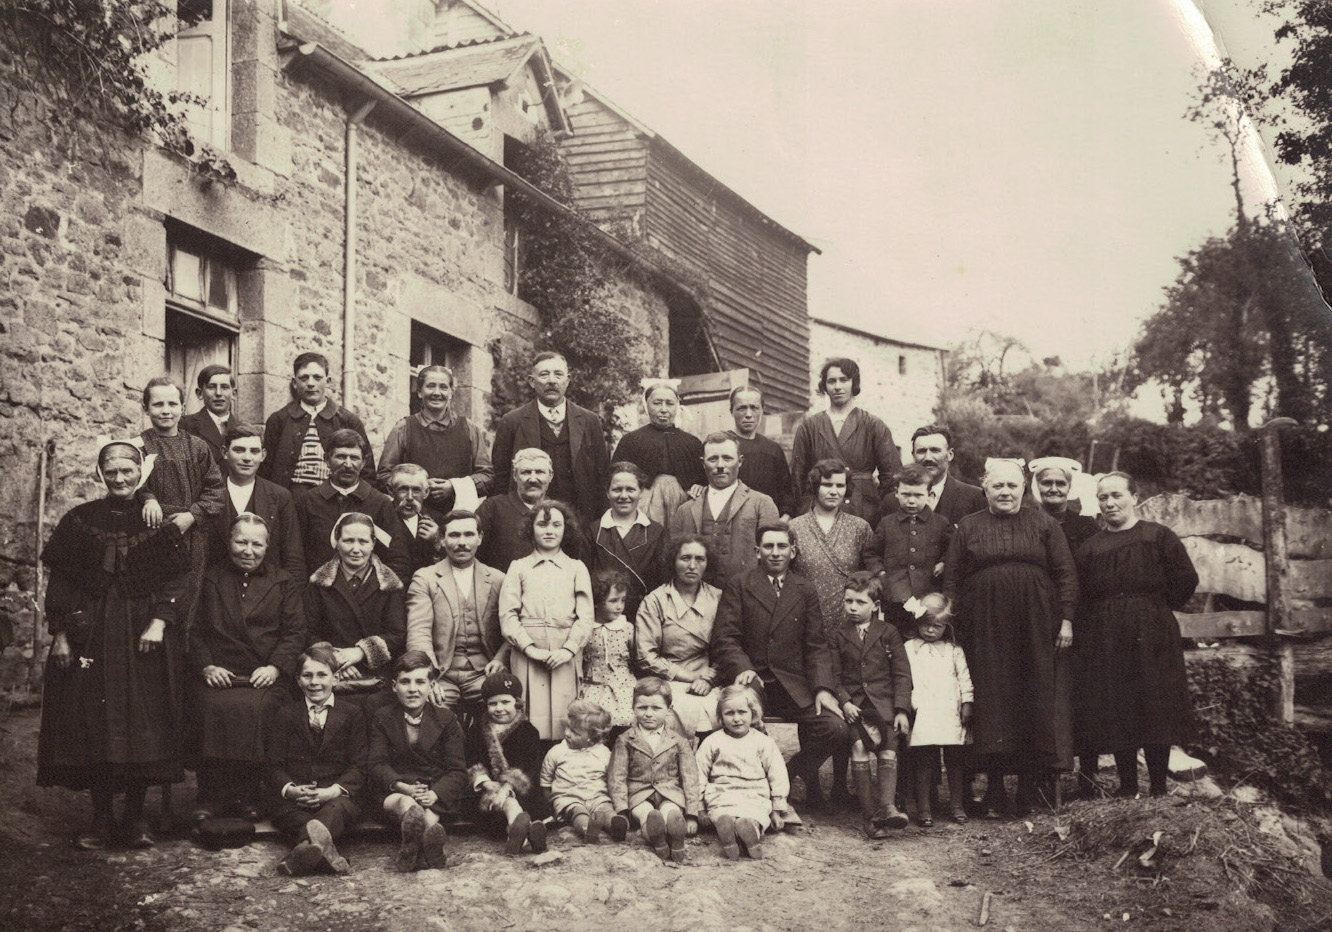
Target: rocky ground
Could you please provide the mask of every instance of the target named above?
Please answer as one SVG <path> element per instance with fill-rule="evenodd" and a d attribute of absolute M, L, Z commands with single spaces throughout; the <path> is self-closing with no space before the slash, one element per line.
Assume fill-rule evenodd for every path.
<path fill-rule="evenodd" d="M 1283 926 L 1279 909 L 1253 901 L 1217 867 L 1174 865 L 1169 875 L 1112 865 L 1119 852 L 1070 851 L 1070 826 L 1079 839 L 1078 812 L 1101 819 L 1112 809 L 1169 827 L 1171 810 L 1195 812 L 1207 802 L 1179 796 L 1166 802 L 1078 803 L 1030 820 L 906 830 L 885 843 L 868 844 L 859 834 L 855 817 L 806 815 L 806 828 L 770 838 L 764 861 L 725 861 L 710 833 L 690 843 L 685 865 L 663 865 L 640 843 L 588 848 L 566 831 L 555 834 L 549 855 L 504 858 L 498 840 L 476 834 L 455 837 L 448 870 L 403 875 L 392 872 L 393 839 L 386 833 L 366 833 L 340 846 L 353 865 L 349 877 L 282 878 L 274 870 L 286 847 L 276 838 L 262 838 L 239 850 L 209 853 L 183 837 L 164 840 L 151 851 L 78 852 L 67 841 L 89 814 L 84 797 L 33 786 L 37 712 L 24 710 L 0 723 L 0 928 L 32 930 L 303 930 L 544 930 L 618 929 L 624 932 L 888 929 L 940 931 L 977 928 L 985 893 L 990 893 L 987 927 L 1004 932 L 1102 929 L 1132 923 L 1162 930 L 1232 929 L 1236 932 Z M 177 793 L 186 812 L 190 792 Z"/>

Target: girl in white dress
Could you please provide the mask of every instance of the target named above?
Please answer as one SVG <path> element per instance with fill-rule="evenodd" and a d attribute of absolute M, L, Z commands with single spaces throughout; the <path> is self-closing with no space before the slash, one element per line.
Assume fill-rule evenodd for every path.
<path fill-rule="evenodd" d="M 951 604 L 942 594 L 931 593 L 919 600 L 925 611 L 917 621 L 917 635 L 904 644 L 910 664 L 913 684 L 912 701 L 915 717 L 910 738 L 910 746 L 915 762 L 915 784 L 917 800 L 917 821 L 924 827 L 932 826 L 931 791 L 936 784 L 941 749 L 947 775 L 952 818 L 958 823 L 966 823 L 964 746 L 969 742 L 968 726 L 972 715 L 973 687 L 964 652 L 952 641 Z"/>

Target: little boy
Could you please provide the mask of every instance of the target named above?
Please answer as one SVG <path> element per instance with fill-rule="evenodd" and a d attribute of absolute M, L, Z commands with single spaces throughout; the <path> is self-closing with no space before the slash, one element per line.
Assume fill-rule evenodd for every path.
<path fill-rule="evenodd" d="M 279 873 L 289 876 L 308 874 L 323 866 L 338 874 L 348 873 L 349 865 L 336 849 L 335 840 L 361 816 L 355 799 L 363 787 L 367 751 L 365 718 L 360 708 L 352 703 L 336 704 L 333 689 L 337 661 L 331 648 L 314 644 L 300 658 L 298 678 L 302 701 L 277 703 L 265 727 L 265 758 L 269 785 L 281 801 L 271 821 L 280 832 L 297 839 L 297 844 L 278 865 Z"/>
<path fill-rule="evenodd" d="M 870 550 L 864 556 L 867 571 L 883 577 L 884 600 L 892 605 L 891 613 L 886 610 L 885 617 L 901 627 L 909 619 L 899 607 L 911 597 L 920 598 L 932 591 L 937 591 L 953 526 L 946 518 L 933 512 L 928 504 L 930 476 L 923 466 L 911 463 L 896 474 L 898 511 L 888 514 L 878 523 Z"/>
<path fill-rule="evenodd" d="M 832 636 L 831 650 L 838 700 L 849 726 L 852 742 L 851 764 L 854 789 L 862 810 L 865 834 L 872 840 L 887 837 L 889 828 L 905 828 L 908 818 L 895 805 L 897 781 L 897 737 L 908 736 L 912 689 L 910 666 L 898 628 L 881 620 L 876 614 L 881 592 L 880 580 L 867 571 L 849 574 L 843 598 L 843 620 Z M 870 765 L 874 756 L 878 756 L 877 801 L 871 784 Z"/>
<path fill-rule="evenodd" d="M 587 845 L 597 845 L 604 829 L 615 842 L 625 841 L 628 819 L 615 813 L 608 793 L 607 772 L 610 761 L 610 750 L 603 741 L 611 728 L 611 714 L 602 707 L 586 699 L 578 699 L 568 705 L 565 738 L 548 752 L 543 763 L 540 777 L 541 787 L 559 821 L 570 824 Z"/>
<path fill-rule="evenodd" d="M 484 713 L 476 718 L 466 735 L 465 756 L 471 765 L 467 774 L 474 794 L 474 804 L 480 812 L 502 817 L 506 826 L 506 855 L 518 855 L 526 843 L 533 854 L 543 853 L 547 847 L 545 818 L 548 808 L 539 790 L 539 777 L 544 748 L 537 730 L 521 711 L 522 684 L 510 671 L 502 670 L 486 677 L 481 689 Z"/>

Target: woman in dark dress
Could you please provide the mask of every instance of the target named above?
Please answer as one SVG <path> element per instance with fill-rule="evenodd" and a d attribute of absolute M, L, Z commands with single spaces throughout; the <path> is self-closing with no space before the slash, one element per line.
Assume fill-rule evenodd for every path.
<path fill-rule="evenodd" d="M 198 764 L 198 799 L 194 817 L 197 823 L 222 812 L 253 820 L 257 819 L 264 762 L 262 731 L 268 705 L 291 694 L 299 656 L 306 643 L 299 582 L 266 558 L 270 530 L 262 516 L 242 512 L 232 521 L 228 541 L 228 559 L 210 567 L 204 576 L 196 621 L 189 634 L 189 661 L 194 687 Z"/>
<path fill-rule="evenodd" d="M 675 511 L 694 488 L 707 485 L 702 461 L 703 445 L 700 439 L 676 426 L 679 404 L 678 394 L 670 384 L 660 383 L 645 389 L 644 405 L 648 413 L 648 424 L 623 436 L 616 447 L 615 459 L 637 465 L 649 477 L 644 486 L 645 497 L 642 506 L 644 513 L 661 525 L 668 525 Z"/>
<path fill-rule="evenodd" d="M 1153 797 L 1165 794 L 1170 746 L 1189 740 L 1194 724 L 1179 625 L 1173 613 L 1186 603 L 1200 580 L 1180 539 L 1166 526 L 1137 518 L 1136 486 L 1128 474 L 1112 471 L 1097 483 L 1097 498 L 1107 527 L 1083 544 L 1077 554 L 1081 594 L 1074 651 L 1077 744 L 1080 753 L 1114 752 L 1120 783 L 1117 795 L 1132 797 L 1138 793 L 1137 749 L 1143 747 Z"/>
<path fill-rule="evenodd" d="M 1023 507 L 1024 472 L 1018 461 L 990 459 L 982 485 L 989 508 L 959 520 L 945 563 L 944 592 L 953 602 L 975 689 L 974 749 L 987 776 L 986 817 L 996 818 L 1009 807 L 1002 783 L 1004 772 L 1018 773 L 1018 807 L 1020 812 L 1034 803 L 1037 778 L 1053 769 L 1071 766 L 1071 736 L 1067 733 L 1068 711 L 1057 683 L 1056 655 L 1072 643 L 1072 621 L 1078 598 L 1077 571 L 1059 523 L 1037 507 Z"/>
<path fill-rule="evenodd" d="M 405 650 L 406 634 L 405 588 L 399 579 L 373 552 L 378 531 L 372 519 L 363 513 L 347 512 L 338 519 L 331 533 L 331 542 L 338 555 L 314 571 L 305 590 L 306 644 L 325 643 L 333 647 L 337 662 L 334 693 L 339 700 L 347 699 L 359 704 L 368 719 L 393 697 L 388 691 L 393 661 Z"/>
<path fill-rule="evenodd" d="M 624 615 L 632 624 L 644 596 L 663 582 L 662 569 L 667 533 L 663 525 L 650 519 L 640 509 L 641 498 L 648 478 L 639 467 L 630 462 L 617 462 L 611 465 L 608 496 L 610 507 L 603 516 L 597 529 L 596 542 L 590 568 L 594 576 L 604 570 L 618 571 L 628 577 L 630 585 Z"/>
<path fill-rule="evenodd" d="M 47 659 L 38 752 L 37 785 L 90 790 L 94 811 L 92 825 L 74 840 L 78 848 L 102 849 L 113 835 L 113 794 L 123 792 L 122 836 L 133 847 L 149 847 L 155 842 L 142 815 L 147 786 L 183 779 L 180 743 L 179 703 L 181 635 L 190 553 L 175 522 L 151 530 L 141 518 L 143 503 L 136 494 L 145 476 L 143 453 L 130 443 L 112 442 L 99 451 L 98 472 L 107 489 L 108 497 L 76 506 L 61 520 L 41 556 L 51 573 L 44 606 L 53 642 Z"/>

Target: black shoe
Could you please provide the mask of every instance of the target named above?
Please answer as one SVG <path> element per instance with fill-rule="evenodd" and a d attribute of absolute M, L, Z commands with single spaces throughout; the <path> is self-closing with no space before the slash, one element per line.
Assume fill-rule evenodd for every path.
<path fill-rule="evenodd" d="M 146 849 L 155 846 L 156 840 L 150 830 L 146 820 L 141 819 L 126 828 L 126 846 L 135 849 Z"/>

